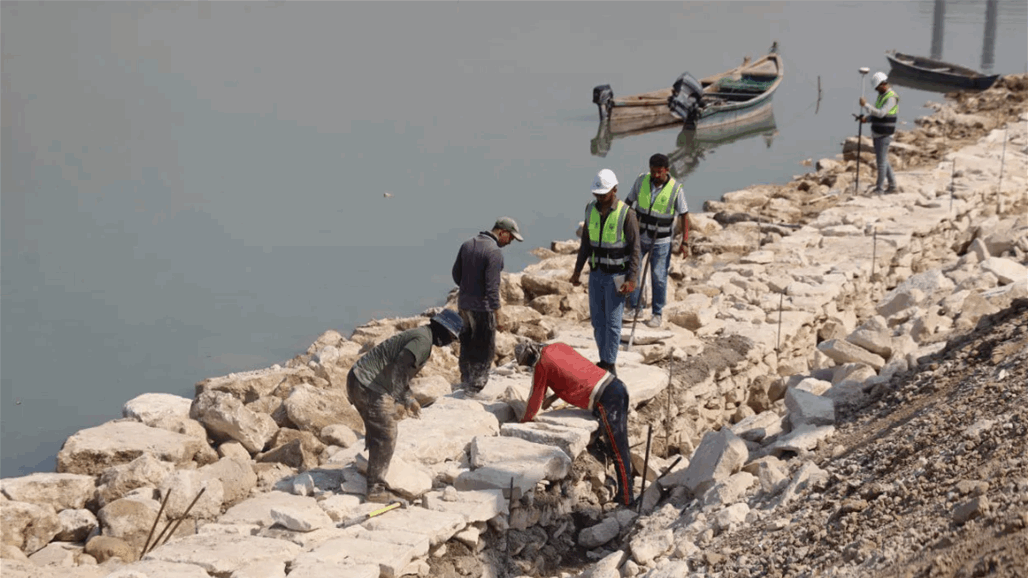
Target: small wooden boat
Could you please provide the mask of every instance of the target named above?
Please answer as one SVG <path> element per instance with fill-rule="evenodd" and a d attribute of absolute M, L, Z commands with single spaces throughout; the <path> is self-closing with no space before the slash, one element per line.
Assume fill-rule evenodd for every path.
<path fill-rule="evenodd" d="M 958 88 L 982 90 L 989 88 L 1001 75 L 984 75 L 973 69 L 937 60 L 904 54 L 892 50 L 885 53 L 893 71 L 897 71 L 910 79 L 925 81 L 933 84 Z"/>
<path fill-rule="evenodd" d="M 749 122 L 770 105 L 772 97 L 784 76 L 784 68 L 775 43 L 770 53 L 751 63 L 747 57 L 739 67 L 697 80 L 688 73 L 683 74 L 671 87 L 629 96 L 615 98 L 609 84 L 594 87 L 593 101 L 598 107 L 601 120 L 609 120 L 611 134 L 645 131 L 673 124 L 682 124 L 689 129 L 702 130 L 739 123 Z"/>

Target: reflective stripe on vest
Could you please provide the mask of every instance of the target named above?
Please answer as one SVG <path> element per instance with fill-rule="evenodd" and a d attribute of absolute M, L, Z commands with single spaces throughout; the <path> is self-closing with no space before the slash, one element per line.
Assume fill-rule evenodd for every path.
<path fill-rule="evenodd" d="M 872 131 L 878 134 L 885 135 L 889 135 L 894 134 L 898 111 L 898 96 L 890 88 L 886 93 L 879 95 L 874 108 L 881 109 L 890 97 L 896 97 L 896 103 L 890 110 L 886 111 L 886 116 L 883 117 L 871 116 Z"/>
<path fill-rule="evenodd" d="M 601 230 L 602 217 L 594 201 L 587 206 L 585 216 L 588 225 L 586 229 L 588 239 L 592 252 L 590 258 L 590 267 L 594 270 L 598 269 L 605 272 L 621 272 L 627 268 L 626 241 L 624 235 L 624 224 L 628 211 L 627 205 L 619 199 L 612 209 Z"/>
<path fill-rule="evenodd" d="M 670 177 L 655 199 L 651 199 L 651 188 L 650 181 L 651 175 L 647 173 L 643 178 L 640 187 L 638 198 L 640 230 L 649 234 L 649 236 L 656 239 L 670 237 L 673 229 L 674 215 L 674 205 L 672 197 L 672 192 L 676 184 L 675 178 Z"/>

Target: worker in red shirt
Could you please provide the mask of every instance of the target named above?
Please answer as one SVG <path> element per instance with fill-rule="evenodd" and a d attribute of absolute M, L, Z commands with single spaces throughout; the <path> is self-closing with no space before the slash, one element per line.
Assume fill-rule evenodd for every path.
<path fill-rule="evenodd" d="M 531 421 L 540 409 L 547 409 L 558 397 L 568 403 L 583 409 L 590 410 L 599 419 L 601 432 L 607 437 L 617 474 L 617 499 L 619 504 L 630 506 L 633 502 L 633 488 L 632 467 L 629 450 L 627 426 L 629 396 L 624 383 L 614 375 L 592 363 L 567 344 L 557 343 L 547 345 L 531 342 L 522 342 L 515 347 L 516 360 L 521 365 L 533 367 L 533 383 L 530 396 L 521 423 Z M 544 400 L 548 389 L 554 392 Z"/>

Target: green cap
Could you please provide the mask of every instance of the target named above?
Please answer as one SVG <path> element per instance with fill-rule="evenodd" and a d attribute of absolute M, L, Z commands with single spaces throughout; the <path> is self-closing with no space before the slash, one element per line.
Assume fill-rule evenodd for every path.
<path fill-rule="evenodd" d="M 520 233 L 517 223 L 511 217 L 500 217 L 496 222 L 493 229 L 498 229 L 505 230 L 511 233 L 514 238 L 520 242 L 524 240 Z"/>

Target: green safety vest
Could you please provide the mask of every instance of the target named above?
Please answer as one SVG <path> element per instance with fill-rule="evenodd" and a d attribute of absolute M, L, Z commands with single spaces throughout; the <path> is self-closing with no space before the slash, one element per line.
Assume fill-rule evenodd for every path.
<path fill-rule="evenodd" d="M 668 181 L 658 194 L 655 199 L 651 199 L 651 187 L 650 182 L 651 176 L 648 172 L 641 181 L 638 199 L 640 230 L 648 233 L 650 237 L 656 239 L 672 236 L 674 217 L 674 201 L 672 193 L 677 181 L 672 177 L 668 177 Z"/>
<path fill-rule="evenodd" d="M 601 229 L 602 218 L 594 200 L 586 207 L 585 218 L 587 225 L 586 230 L 591 249 L 590 264 L 591 269 L 611 273 L 620 273 L 627 269 L 628 262 L 624 232 L 624 224 L 629 210 L 627 205 L 619 199 L 612 209 Z"/>
<path fill-rule="evenodd" d="M 894 135 L 898 111 L 898 96 L 891 89 L 880 95 L 876 101 L 875 108 L 879 109 L 884 106 L 887 100 L 891 97 L 896 97 L 896 103 L 890 110 L 886 111 L 886 116 L 883 117 L 871 116 L 871 123 L 873 133 L 881 135 Z"/>

